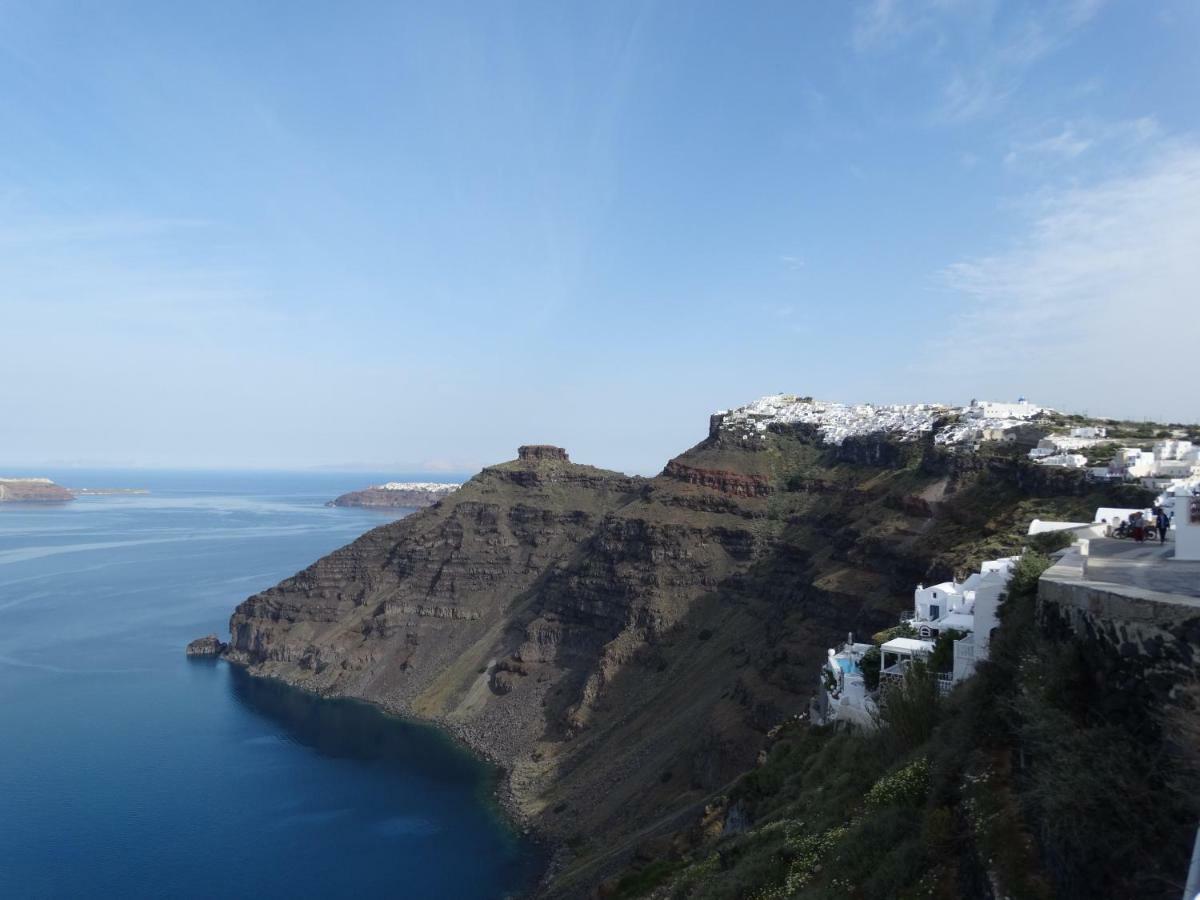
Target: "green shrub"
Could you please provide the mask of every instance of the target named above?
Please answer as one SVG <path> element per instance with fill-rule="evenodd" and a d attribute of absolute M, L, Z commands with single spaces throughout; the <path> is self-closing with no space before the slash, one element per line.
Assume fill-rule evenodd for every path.
<path fill-rule="evenodd" d="M 872 636 L 872 640 L 877 644 L 881 644 L 898 637 L 916 637 L 916 631 L 908 622 L 897 625 L 879 632 Z"/>
<path fill-rule="evenodd" d="M 621 877 L 617 885 L 616 893 L 612 896 L 618 898 L 631 898 L 640 897 L 645 895 L 666 881 L 681 868 L 682 863 L 665 860 L 657 860 L 650 863 L 643 868 L 629 873 Z"/>
<path fill-rule="evenodd" d="M 864 654 L 859 663 L 859 668 L 862 673 L 866 690 L 874 691 L 878 688 L 882 661 L 882 655 L 879 647 L 871 647 Z"/>
<path fill-rule="evenodd" d="M 929 739 L 938 720 L 940 701 L 936 676 L 924 662 L 917 660 L 910 663 L 903 681 L 885 686 L 882 693 L 880 705 L 880 720 L 903 753 L 920 746 Z"/>
<path fill-rule="evenodd" d="M 954 642 L 966 636 L 967 632 L 949 628 L 939 634 L 929 661 L 929 667 L 935 672 L 941 673 L 953 671 Z"/>
<path fill-rule="evenodd" d="M 1074 532 L 1067 530 L 1046 532 L 1031 536 L 1029 543 L 1030 547 L 1042 554 L 1051 554 L 1070 546 L 1075 540 Z"/>
<path fill-rule="evenodd" d="M 917 805 L 923 801 L 928 788 L 929 762 L 927 758 L 921 757 L 900 769 L 885 776 L 875 783 L 864 798 L 864 805 L 868 811 L 884 806 L 907 805 Z"/>

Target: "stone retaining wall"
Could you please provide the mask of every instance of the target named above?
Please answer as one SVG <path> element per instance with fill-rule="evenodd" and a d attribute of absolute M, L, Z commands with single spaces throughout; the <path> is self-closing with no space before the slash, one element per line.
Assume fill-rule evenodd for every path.
<path fill-rule="evenodd" d="M 1097 677 L 1116 689 L 1141 694 L 1147 690 L 1162 700 L 1175 697 L 1179 686 L 1200 679 L 1200 600 L 1133 587 L 1088 580 L 1084 574 L 1083 557 L 1073 549 L 1057 564 L 1046 571 L 1039 582 L 1038 615 L 1042 627 L 1052 636 L 1075 636 L 1084 640 L 1090 662 L 1095 666 Z"/>

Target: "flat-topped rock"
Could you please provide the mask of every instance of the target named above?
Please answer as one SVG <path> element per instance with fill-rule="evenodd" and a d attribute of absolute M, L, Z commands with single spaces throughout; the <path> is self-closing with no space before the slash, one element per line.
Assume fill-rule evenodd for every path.
<path fill-rule="evenodd" d="M 518 459 L 525 461 L 553 461 L 570 462 L 568 455 L 564 448 L 551 445 L 523 445 L 518 448 Z"/>
<path fill-rule="evenodd" d="M 186 646 L 186 655 L 190 657 L 214 657 L 219 656 L 227 649 L 227 645 L 214 634 L 193 640 Z"/>

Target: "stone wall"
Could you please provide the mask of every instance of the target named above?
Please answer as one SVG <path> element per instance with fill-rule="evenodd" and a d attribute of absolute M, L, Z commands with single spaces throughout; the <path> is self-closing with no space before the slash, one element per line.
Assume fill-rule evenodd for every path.
<path fill-rule="evenodd" d="M 1095 670 L 1096 678 L 1116 690 L 1129 691 L 1131 698 L 1148 693 L 1157 699 L 1174 699 L 1180 687 L 1200 677 L 1200 599 L 1085 579 L 1082 558 L 1077 550 L 1071 550 L 1060 562 L 1046 571 L 1038 585 L 1038 615 L 1041 626 L 1050 636 L 1081 638 L 1088 660 Z"/>

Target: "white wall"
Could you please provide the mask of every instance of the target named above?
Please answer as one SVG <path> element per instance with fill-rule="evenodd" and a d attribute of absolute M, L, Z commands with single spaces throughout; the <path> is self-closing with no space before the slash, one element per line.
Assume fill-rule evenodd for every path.
<path fill-rule="evenodd" d="M 1175 554 L 1176 559 L 1200 560 L 1200 522 L 1192 522 L 1192 509 L 1200 500 L 1192 496 L 1187 488 L 1176 490 L 1174 509 L 1174 520 L 1176 533 Z"/>
<path fill-rule="evenodd" d="M 974 640 L 976 661 L 989 658 L 990 638 L 992 630 L 998 626 L 997 612 L 1001 594 L 1008 580 L 1007 572 L 990 574 L 975 591 L 975 621 Z"/>
<path fill-rule="evenodd" d="M 926 588 L 918 588 L 914 593 L 914 617 L 923 621 L 935 620 L 944 616 L 962 603 L 963 598 L 957 591 L 949 592 L 945 589 L 948 586 L 945 583 Z M 937 616 L 931 615 L 930 605 L 938 606 Z"/>

